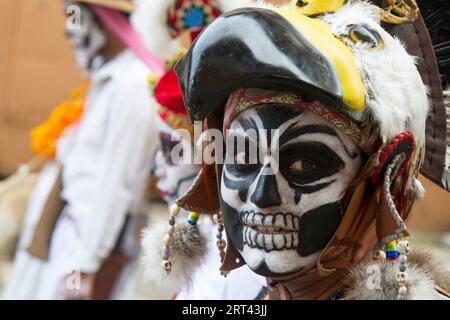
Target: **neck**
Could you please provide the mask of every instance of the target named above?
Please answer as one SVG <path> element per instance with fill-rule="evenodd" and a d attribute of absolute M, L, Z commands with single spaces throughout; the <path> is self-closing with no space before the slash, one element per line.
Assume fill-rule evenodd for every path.
<path fill-rule="evenodd" d="M 267 278 L 267 280 L 269 291 L 269 299 L 274 300 L 325 300 L 333 297 L 339 289 L 346 287 L 345 278 L 347 274 L 347 270 L 340 270 L 326 276 L 320 276 L 316 269 L 312 269 L 309 273 L 293 276 L 288 279 L 283 279 Z"/>
<path fill-rule="evenodd" d="M 107 42 L 103 49 L 102 49 L 100 53 L 103 57 L 105 59 L 105 63 L 106 63 L 112 60 L 118 55 L 123 52 L 127 48 L 125 44 L 111 31 L 106 27 L 104 25 L 103 28 L 107 37 Z"/>

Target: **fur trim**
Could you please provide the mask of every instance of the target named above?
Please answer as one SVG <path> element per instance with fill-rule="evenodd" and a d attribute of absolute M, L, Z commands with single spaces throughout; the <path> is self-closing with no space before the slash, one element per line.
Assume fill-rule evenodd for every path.
<path fill-rule="evenodd" d="M 366 88 L 366 105 L 370 117 L 375 120 L 380 129 L 380 135 L 384 143 L 388 143 L 400 133 L 408 130 L 412 132 L 415 139 L 417 152 L 424 148 L 425 142 L 425 128 L 429 105 L 426 88 L 417 69 L 415 57 L 409 55 L 400 41 L 394 38 L 380 26 L 379 16 L 380 8 L 365 1 L 349 1 L 343 8 L 334 14 L 325 15 L 322 19 L 329 24 L 334 34 L 344 39 L 348 36 L 351 25 L 365 25 L 379 34 L 383 41 L 383 47 L 373 50 L 368 49 L 364 44 L 357 44 L 351 47 L 360 70 L 363 75 Z"/>
<path fill-rule="evenodd" d="M 164 271 L 162 265 L 162 251 L 164 242 L 163 239 L 167 232 L 167 221 L 163 221 L 157 224 L 147 227 L 143 232 L 142 247 L 143 245 L 143 255 L 141 259 L 141 266 L 143 270 L 144 279 L 175 292 L 179 292 L 181 288 L 190 287 L 195 273 L 202 266 L 207 250 L 207 240 L 205 235 L 199 231 L 198 226 L 189 226 L 185 220 L 176 224 L 174 242 L 170 249 L 171 251 L 172 272 L 168 275 Z"/>
<path fill-rule="evenodd" d="M 392 262 L 388 261 L 381 262 L 370 260 L 354 268 L 351 272 L 349 278 L 353 285 L 349 292 L 348 299 L 361 300 L 393 300 L 397 299 L 398 287 L 395 279 L 399 269 L 399 261 Z M 407 268 L 408 282 L 407 286 L 408 290 L 407 300 L 433 300 L 450 299 L 449 297 L 437 291 L 437 286 L 450 293 L 450 274 L 442 269 L 439 262 L 428 252 L 415 250 L 408 257 Z"/>

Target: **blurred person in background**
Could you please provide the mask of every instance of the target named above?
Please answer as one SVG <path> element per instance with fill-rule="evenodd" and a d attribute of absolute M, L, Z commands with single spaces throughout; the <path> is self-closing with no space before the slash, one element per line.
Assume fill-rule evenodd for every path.
<path fill-rule="evenodd" d="M 139 216 L 146 213 L 144 196 L 149 176 L 149 169 L 158 143 L 152 116 L 154 112 L 147 87 L 148 66 L 135 49 L 120 31 L 126 30 L 132 34 L 129 20 L 133 13 L 134 5 L 130 0 L 77 0 L 64 2 L 67 16 L 66 33 L 72 44 L 75 58 L 80 68 L 89 78 L 89 82 L 73 93 L 72 99 L 53 112 L 48 121 L 33 131 L 32 135 L 34 152 L 49 159 L 41 173 L 30 203 L 11 278 L 2 297 L 9 299 L 94 299 L 129 298 L 133 288 L 133 272 L 138 251 L 136 232 Z"/>
<path fill-rule="evenodd" d="M 193 157 L 195 148 L 194 125 L 190 122 L 184 106 L 181 90 L 173 68 L 206 25 L 225 12 L 241 7 L 254 6 L 257 1 L 249 0 L 153 0 L 138 10 L 134 17 L 143 23 L 137 25 L 139 29 L 151 31 L 152 37 L 146 35 L 145 39 L 157 38 L 162 42 L 153 50 L 166 60 L 166 73 L 160 77 L 151 77 L 153 95 L 158 105 L 155 108 L 159 134 L 160 146 L 155 159 L 154 172 L 158 179 L 157 188 L 169 207 L 173 207 L 178 197 L 185 193 L 196 177 L 200 169 L 200 165 L 194 163 Z M 180 238 L 184 236 L 189 239 L 199 239 L 194 250 L 199 250 L 202 254 L 181 253 L 180 246 L 186 248 L 183 241 L 174 240 L 175 245 L 165 252 L 160 251 L 164 243 L 163 239 L 169 225 L 167 221 L 152 225 L 147 229 L 143 240 L 145 277 L 174 293 L 177 300 L 197 300 L 256 299 L 264 294 L 266 287 L 265 279 L 253 273 L 246 266 L 226 278 L 218 272 L 221 259 L 217 246 L 217 226 L 209 216 L 197 221 L 195 212 L 190 212 L 182 209 L 178 215 L 174 230 Z M 169 276 L 162 266 L 163 260 L 170 260 L 171 268 Z M 183 263 L 179 257 L 185 254 L 193 257 L 188 263 Z M 193 269 L 189 266 L 196 265 L 197 258 L 202 260 L 201 267 Z M 174 160 L 175 153 L 181 157 Z M 170 251 L 171 257 L 167 256 Z"/>

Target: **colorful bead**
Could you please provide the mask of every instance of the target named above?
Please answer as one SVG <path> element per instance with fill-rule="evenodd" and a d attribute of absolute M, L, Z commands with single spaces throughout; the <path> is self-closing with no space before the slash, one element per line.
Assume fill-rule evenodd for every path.
<path fill-rule="evenodd" d="M 191 225 L 196 225 L 199 219 L 200 215 L 201 214 L 192 211 L 189 215 L 188 222 Z"/>
<path fill-rule="evenodd" d="M 391 261 L 395 261 L 398 259 L 399 255 L 399 253 L 397 249 L 397 241 L 394 240 L 394 241 L 389 242 L 386 247 L 386 258 Z"/>

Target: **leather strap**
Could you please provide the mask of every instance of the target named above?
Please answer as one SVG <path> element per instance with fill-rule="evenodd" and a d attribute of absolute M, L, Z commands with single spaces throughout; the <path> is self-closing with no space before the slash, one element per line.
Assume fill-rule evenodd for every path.
<path fill-rule="evenodd" d="M 47 261 L 49 257 L 51 238 L 58 219 L 63 209 L 65 204 L 60 195 L 62 188 L 62 166 L 58 164 L 58 172 L 51 190 L 42 209 L 38 223 L 34 231 L 34 234 L 27 250 L 32 256 L 42 260 Z"/>

